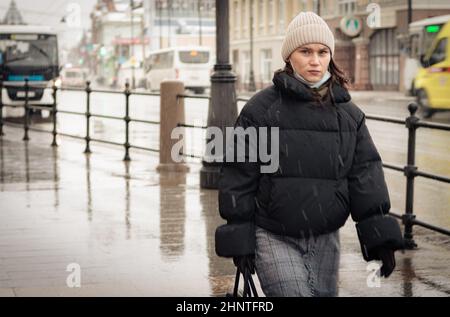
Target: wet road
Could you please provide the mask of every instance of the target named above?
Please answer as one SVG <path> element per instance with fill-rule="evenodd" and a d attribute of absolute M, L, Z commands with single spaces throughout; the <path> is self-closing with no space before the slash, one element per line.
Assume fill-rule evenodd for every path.
<path fill-rule="evenodd" d="M 190 159 L 190 174 L 160 174 L 155 171 L 158 160 L 157 155 L 136 151 L 131 152 L 132 162 L 122 163 L 123 148 L 92 144 L 93 154 L 83 155 L 84 143 L 60 137 L 58 149 L 49 148 L 50 136 L 31 132 L 29 143 L 21 142 L 22 131 L 7 127 L 0 146 L 0 296 L 113 296 L 199 296 L 222 295 L 230 288 L 235 270 L 230 260 L 219 258 L 215 255 L 213 237 L 215 228 L 222 223 L 217 211 L 217 191 L 199 189 L 199 163 Z M 382 280 L 379 287 L 367 287 L 367 281 L 370 271 L 362 259 L 352 220 L 341 231 L 342 252 L 339 283 L 341 296 L 450 296 L 450 239 L 416 228 L 416 240 L 420 248 L 397 256 L 398 270 L 387 280 Z M 450 198 L 448 187 L 434 181 L 417 179 L 415 205 L 419 219 L 450 228 L 449 212 Z M 418 165 L 427 171 L 450 175 L 448 135 L 426 130 L 418 139 L 417 158 Z M 390 163 L 403 164 L 406 159 L 406 129 L 390 127 L 378 122 L 369 122 L 369 127 L 384 160 Z M 405 181 L 398 172 L 385 170 L 394 210 L 400 214 L 404 206 Z M 151 97 L 134 97 L 147 99 L 132 102 L 132 116 L 159 121 L 158 99 Z M 207 101 L 186 100 L 186 122 L 203 125 L 206 121 Z M 93 96 L 93 112 L 124 115 L 117 97 Z M 133 139 L 141 145 L 157 147 L 158 127 L 135 126 Z M 123 130 L 115 123 L 100 119 L 94 124 L 96 137 L 115 138 L 119 141 Z M 66 266 L 71 263 L 78 263 L 81 268 L 81 288 L 66 287 Z M 61 131 L 83 134 L 74 117 L 65 119 L 62 114 L 59 122 Z M 84 111 L 84 95 L 67 95 L 67 109 Z M 195 131 L 189 137 L 197 140 L 189 150 L 202 152 L 202 131 Z M 376 109 L 374 103 L 364 104 L 361 98 L 362 109 Z M 402 112 L 398 105 L 395 111 Z"/>
<path fill-rule="evenodd" d="M 213 250 L 206 237 L 212 234 L 211 229 L 217 225 L 217 217 L 211 217 L 210 212 L 215 200 L 214 193 L 199 190 L 196 174 L 180 175 L 174 174 L 162 175 L 154 173 L 156 158 L 142 157 L 127 165 L 116 158 L 117 151 L 107 149 L 87 157 L 80 155 L 81 144 L 62 145 L 56 150 L 3 140 L 1 144 L 3 151 L 1 187 L 0 244 L 0 290 L 11 288 L 15 295 L 33 295 L 46 294 L 51 296 L 72 294 L 158 296 L 183 295 L 205 296 L 215 293 L 209 279 L 209 258 L 213 258 Z M 70 263 L 78 263 L 81 267 L 81 290 L 66 288 L 66 266 Z M 231 274 L 230 267 L 224 269 L 215 265 L 215 272 Z M 11 155 L 11 147 L 17 150 L 16 155 Z"/>

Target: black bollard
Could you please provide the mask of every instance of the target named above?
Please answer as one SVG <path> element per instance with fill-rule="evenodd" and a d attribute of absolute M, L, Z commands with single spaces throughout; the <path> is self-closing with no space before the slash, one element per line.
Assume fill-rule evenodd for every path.
<path fill-rule="evenodd" d="M 28 84 L 29 79 L 27 78 L 25 78 L 25 84 L 24 89 L 25 87 L 25 93 L 24 116 L 24 122 L 23 120 L 24 128 L 24 134 L 23 141 L 28 141 L 29 139 L 28 131 L 29 129 L 29 112 L 28 101 L 29 83 Z"/>
<path fill-rule="evenodd" d="M 90 119 L 91 115 L 90 110 L 90 93 L 91 95 L 90 81 L 86 81 L 86 87 L 85 89 L 87 97 L 86 108 L 86 137 L 85 135 L 86 147 L 84 153 L 91 153 L 90 146 Z"/>
<path fill-rule="evenodd" d="M 130 161 L 129 150 L 130 146 L 129 139 L 129 124 L 130 120 L 129 113 L 129 98 L 131 93 L 128 81 L 125 85 L 125 88 L 124 92 L 126 100 L 125 106 L 126 108 L 124 120 L 125 120 L 125 144 L 124 142 L 125 152 L 124 161 Z"/>
<path fill-rule="evenodd" d="M 0 80 L 0 136 L 2 136 L 4 135 L 3 130 L 3 107 L 2 96 L 3 86 L 3 82 L 4 81 Z"/>
<path fill-rule="evenodd" d="M 417 174 L 417 166 L 415 166 L 415 153 L 416 135 L 417 125 L 419 118 L 415 114 L 418 108 L 417 103 L 410 103 L 408 109 L 411 115 L 406 120 L 406 126 L 408 129 L 408 143 L 407 164 L 404 168 L 404 174 L 407 179 L 405 213 L 402 217 L 402 220 L 405 227 L 404 236 L 405 247 L 408 249 L 413 249 L 418 247 L 413 238 L 413 228 L 415 216 L 413 213 L 414 191 L 414 179 Z"/>
<path fill-rule="evenodd" d="M 52 91 L 53 102 L 52 107 L 52 116 L 53 124 L 52 135 L 53 137 L 51 145 L 53 147 L 57 146 L 56 138 L 57 132 L 57 101 L 56 97 L 57 93 L 57 88 L 55 82 L 55 80 L 53 80 Z"/>

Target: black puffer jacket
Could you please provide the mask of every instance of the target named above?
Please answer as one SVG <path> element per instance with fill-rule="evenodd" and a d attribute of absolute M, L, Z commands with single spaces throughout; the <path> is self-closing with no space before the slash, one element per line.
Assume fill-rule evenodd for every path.
<path fill-rule="evenodd" d="M 312 90 L 284 71 L 278 71 L 273 78 L 274 85 L 259 92 L 252 97 L 241 111 L 235 126 L 248 127 L 279 127 L 279 166 L 277 172 L 270 174 L 261 173 L 261 163 L 249 163 L 229 162 L 223 164 L 219 184 L 219 208 L 221 216 L 230 223 L 254 222 L 259 226 L 274 233 L 297 237 L 304 237 L 332 232 L 343 226 L 350 213 L 354 221 L 361 224 L 358 229 L 361 244 L 366 260 L 372 258 L 369 251 L 381 245 L 389 245 L 396 250 L 403 244 L 398 225 L 394 219 L 384 215 L 389 212 L 390 206 L 389 196 L 383 173 L 381 158 L 371 138 L 365 122 L 364 113 L 352 102 L 347 90 L 336 84 L 329 86 L 331 96 L 320 103 Z"/>

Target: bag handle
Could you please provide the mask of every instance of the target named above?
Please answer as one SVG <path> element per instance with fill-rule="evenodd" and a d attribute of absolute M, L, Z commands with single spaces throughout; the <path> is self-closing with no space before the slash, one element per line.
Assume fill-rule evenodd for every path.
<path fill-rule="evenodd" d="M 248 268 L 245 268 L 244 272 L 240 271 L 239 267 L 237 267 L 235 279 L 235 281 L 233 293 L 232 297 L 239 297 L 238 293 L 240 278 L 241 273 L 242 273 L 244 286 L 243 293 L 242 297 L 259 297 L 256 288 L 251 274 Z"/>

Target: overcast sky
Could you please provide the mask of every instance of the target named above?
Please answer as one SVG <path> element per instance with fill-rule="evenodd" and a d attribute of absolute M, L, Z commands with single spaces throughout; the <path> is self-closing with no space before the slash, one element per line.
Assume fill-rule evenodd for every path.
<path fill-rule="evenodd" d="M 90 28 L 90 13 L 97 0 L 79 0 L 75 1 L 57 0 L 15 0 L 18 8 L 21 13 L 23 18 L 27 24 L 49 25 L 55 28 L 59 31 L 59 42 L 61 47 L 72 47 L 81 36 L 83 28 L 86 30 Z M 80 19 L 80 25 L 75 27 L 60 22 L 62 17 L 69 13 L 74 4 L 78 4 L 81 10 Z M 0 0 L 0 18 L 2 20 L 9 6 L 10 0 Z"/>

